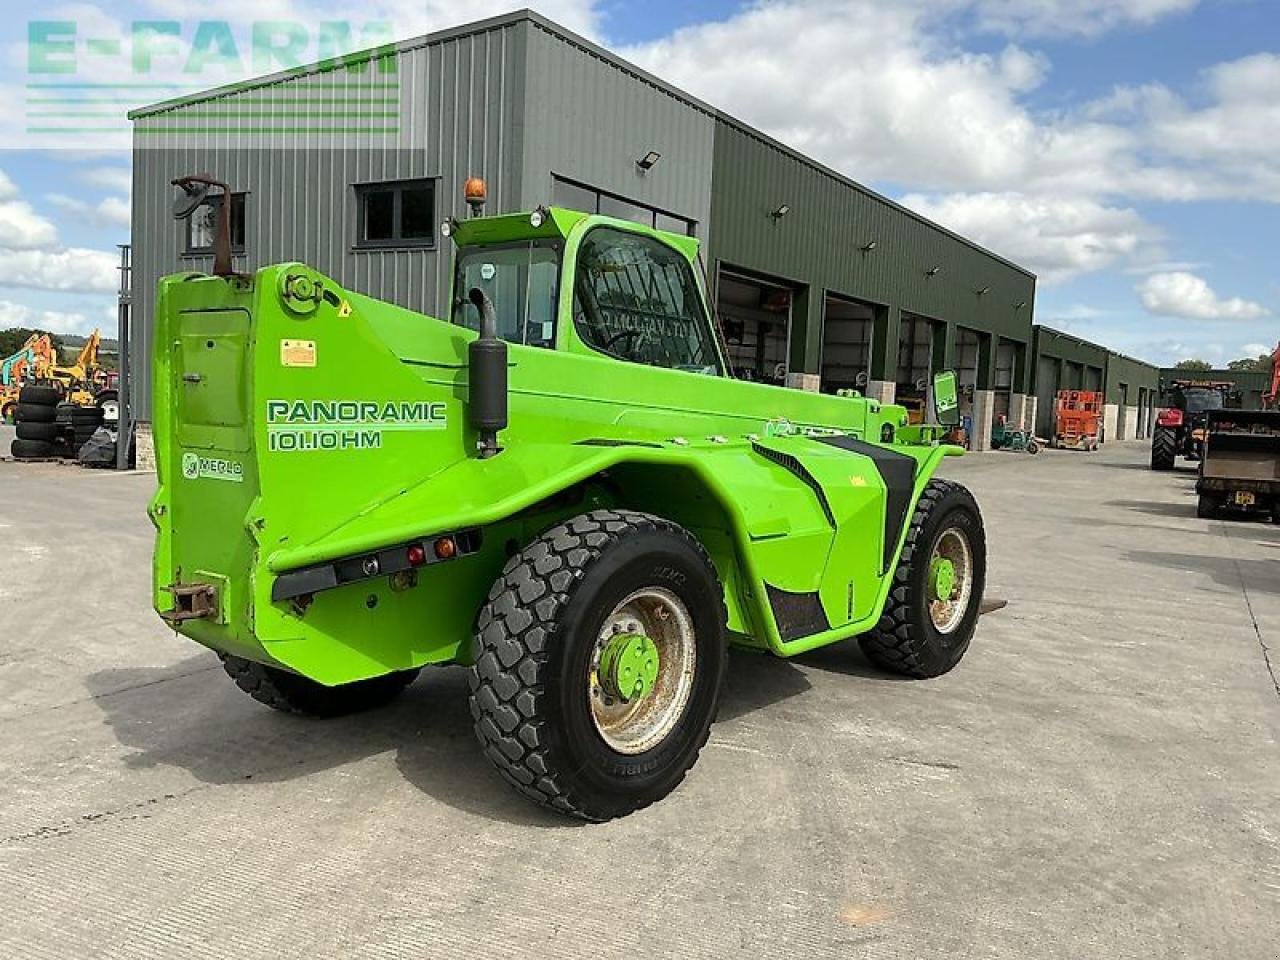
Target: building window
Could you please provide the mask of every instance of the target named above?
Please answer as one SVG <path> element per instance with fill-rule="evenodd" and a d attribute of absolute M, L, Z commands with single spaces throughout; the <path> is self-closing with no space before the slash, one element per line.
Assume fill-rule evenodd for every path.
<path fill-rule="evenodd" d="M 435 185 L 433 180 L 413 180 L 361 185 L 355 187 L 359 206 L 359 230 L 357 245 L 361 247 L 383 248 L 388 247 L 430 247 L 435 245 Z"/>
<path fill-rule="evenodd" d="M 688 218 L 682 217 L 600 190 L 558 177 L 553 177 L 553 206 L 593 214 L 599 214 L 633 222 L 673 233 L 690 236 L 696 236 L 696 223 Z"/>
<path fill-rule="evenodd" d="M 217 232 L 217 214 L 222 202 L 222 195 L 211 197 L 200 205 L 188 220 L 186 254 L 191 255 L 205 255 L 213 253 Z M 230 232 L 233 253 L 241 254 L 245 252 L 246 194 L 236 192 L 232 196 Z"/>

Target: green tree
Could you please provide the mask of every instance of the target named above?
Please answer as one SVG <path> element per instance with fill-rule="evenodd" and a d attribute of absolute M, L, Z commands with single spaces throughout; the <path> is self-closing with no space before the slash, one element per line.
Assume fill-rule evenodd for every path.
<path fill-rule="evenodd" d="M 33 334 L 47 333 L 47 331 L 21 327 L 13 327 L 0 331 L 0 360 L 15 354 Z M 62 340 L 58 335 L 50 333 L 51 342 L 56 350 L 62 346 Z"/>
<path fill-rule="evenodd" d="M 1255 358 L 1243 358 L 1231 361 L 1227 364 L 1227 368 L 1234 371 L 1247 372 L 1257 372 L 1270 373 L 1272 368 L 1271 354 L 1262 354 Z"/>
<path fill-rule="evenodd" d="M 1185 359 L 1179 361 L 1174 365 L 1174 369 L 1188 371 L 1207 371 L 1212 369 L 1211 364 L 1206 361 L 1199 359 Z"/>

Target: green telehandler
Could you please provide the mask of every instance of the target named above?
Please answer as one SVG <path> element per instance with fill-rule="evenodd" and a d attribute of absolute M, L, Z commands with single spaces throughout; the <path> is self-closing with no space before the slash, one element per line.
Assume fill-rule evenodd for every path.
<path fill-rule="evenodd" d="M 148 509 L 156 530 L 154 607 L 175 630 L 217 652 L 233 680 L 258 701 L 287 712 L 328 717 L 387 703 L 430 664 L 465 664 L 475 731 L 486 755 L 516 789 L 540 805 L 596 822 L 624 815 L 664 797 L 684 778 L 710 734 L 731 644 L 787 657 L 854 637 L 879 667 L 916 678 L 941 676 L 961 660 L 975 630 L 985 582 L 986 544 L 980 511 L 966 488 L 934 477 L 942 457 L 962 454 L 939 439 L 958 418 L 954 374 L 934 379 L 932 423 L 910 425 L 905 408 L 854 396 L 826 396 L 733 379 L 700 275 L 697 240 L 601 216 L 541 207 L 530 213 L 448 220 L 440 231 L 456 246 L 451 316 L 435 319 L 354 293 L 299 262 L 269 266 L 248 277 L 233 272 L 226 218 L 221 216 L 213 275 L 179 274 L 161 281 L 156 312 L 153 420 L 159 487 Z M 219 184 L 206 177 L 182 178 L 175 216 L 187 216 Z"/>

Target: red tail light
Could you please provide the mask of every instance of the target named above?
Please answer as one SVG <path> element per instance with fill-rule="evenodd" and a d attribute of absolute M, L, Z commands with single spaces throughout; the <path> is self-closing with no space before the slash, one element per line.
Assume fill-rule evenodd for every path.
<path fill-rule="evenodd" d="M 1174 408 L 1160 410 L 1157 419 L 1157 425 L 1164 427 L 1177 427 L 1182 425 L 1183 421 L 1183 411 Z"/>

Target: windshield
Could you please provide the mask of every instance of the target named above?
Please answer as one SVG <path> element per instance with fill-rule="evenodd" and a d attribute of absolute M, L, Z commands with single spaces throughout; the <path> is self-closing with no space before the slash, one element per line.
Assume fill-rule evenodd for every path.
<path fill-rule="evenodd" d="M 1210 389 L 1199 388 L 1184 390 L 1185 411 L 1194 414 L 1223 408 L 1222 396 L 1219 391 Z"/>
<path fill-rule="evenodd" d="M 476 248 L 464 248 L 458 252 L 454 293 L 453 322 L 479 331 L 479 313 L 468 297 L 470 291 L 477 287 L 486 293 L 494 305 L 498 323 L 498 336 L 508 342 L 549 348 L 554 347 L 560 256 L 558 244 L 543 240 Z"/>
<path fill-rule="evenodd" d="M 691 266 L 681 254 L 652 237 L 600 227 L 588 233 L 578 256 L 574 308 L 575 327 L 586 344 L 601 352 L 630 362 L 719 376 L 723 371 Z"/>

